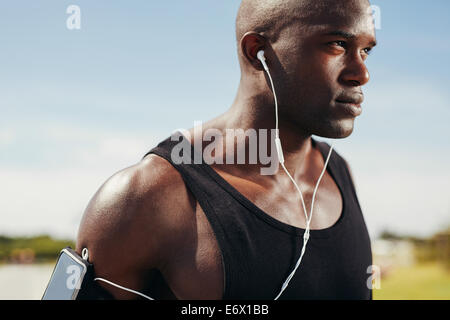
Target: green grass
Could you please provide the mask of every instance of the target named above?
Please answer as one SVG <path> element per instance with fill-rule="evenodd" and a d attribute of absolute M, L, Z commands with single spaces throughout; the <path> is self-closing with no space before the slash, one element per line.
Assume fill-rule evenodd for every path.
<path fill-rule="evenodd" d="M 58 256 L 60 250 L 68 246 L 74 248 L 75 244 L 72 240 L 64 240 L 54 239 L 48 235 L 44 235 L 31 237 L 8 237 L 0 235 L 0 263 L 10 262 L 15 254 L 19 254 L 21 250 L 25 249 L 31 251 L 35 258 L 34 262 L 43 262 L 54 261 Z"/>
<path fill-rule="evenodd" d="M 429 263 L 427 264 L 421 264 L 409 267 L 399 267 L 391 272 L 392 273 L 381 279 L 381 289 L 373 289 L 373 294 L 374 300 L 446 300 L 450 299 L 450 271 L 446 271 L 439 263 Z"/>

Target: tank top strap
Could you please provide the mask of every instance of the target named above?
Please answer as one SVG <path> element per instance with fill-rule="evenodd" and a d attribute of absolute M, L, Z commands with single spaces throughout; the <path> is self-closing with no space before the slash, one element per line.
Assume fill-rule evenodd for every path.
<path fill-rule="evenodd" d="M 343 157 L 335 150 L 333 150 L 332 155 L 331 153 L 329 164 L 328 163 L 329 170 L 327 170 L 334 179 L 336 183 L 340 188 L 343 195 L 350 206 L 357 206 L 361 215 L 362 213 L 355 188 L 349 171 L 347 163 Z M 329 151 L 331 147 L 328 143 L 319 141 L 312 139 L 313 146 L 317 146 L 322 154 L 325 160 L 328 155 Z M 355 212 L 353 209 L 351 212 Z"/>
<path fill-rule="evenodd" d="M 189 148 L 184 148 L 181 153 L 185 160 L 190 159 L 190 163 L 175 161 L 173 155 L 174 150 L 180 142 L 172 139 L 169 137 L 162 141 L 155 147 L 145 154 L 144 158 L 151 153 L 157 155 L 168 161 L 180 174 L 187 187 L 201 207 L 213 231 L 221 253 L 224 281 L 223 299 L 229 299 L 229 296 L 232 278 L 230 276 L 233 272 L 231 269 L 233 259 L 232 252 L 229 248 L 230 239 L 223 221 L 227 221 L 227 217 L 223 217 L 229 214 L 229 209 L 232 205 L 233 200 L 230 195 L 219 186 L 208 174 L 205 168 L 206 163 L 195 164 L 196 152 L 194 146 L 189 143 Z M 199 155 L 197 152 L 197 160 Z"/>
<path fill-rule="evenodd" d="M 149 154 L 155 154 L 167 160 L 181 175 L 184 181 L 199 203 L 205 212 L 215 215 L 214 208 L 219 203 L 227 202 L 227 193 L 212 179 L 208 173 L 208 164 L 205 163 L 201 154 L 195 150 L 194 146 L 187 141 L 182 142 L 175 140 L 174 142 L 170 136 L 147 153 L 144 158 Z M 183 147 L 180 147 L 179 143 L 185 143 Z M 210 205 L 214 202 L 214 207 Z M 202 161 L 198 162 L 199 158 Z M 183 161 L 180 160 L 182 156 Z"/>
<path fill-rule="evenodd" d="M 328 172 L 332 174 L 333 178 L 336 180 L 337 184 L 346 185 L 348 184 L 348 174 L 346 169 L 346 165 L 345 161 L 339 153 L 334 149 L 330 157 L 330 160 L 328 165 L 329 169 Z M 325 160 L 328 155 L 330 148 L 331 148 L 329 144 L 325 142 L 318 141 L 312 138 L 312 143 L 313 147 L 317 147 L 320 152 Z"/>

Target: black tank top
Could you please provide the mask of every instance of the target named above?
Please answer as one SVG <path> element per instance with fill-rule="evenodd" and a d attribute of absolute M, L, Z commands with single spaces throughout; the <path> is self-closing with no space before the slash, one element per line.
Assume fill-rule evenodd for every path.
<path fill-rule="evenodd" d="M 223 299 L 273 300 L 281 290 L 281 286 L 293 269 L 299 257 L 303 243 L 304 230 L 282 222 L 269 215 L 253 203 L 224 179 L 210 166 L 203 161 L 202 164 L 176 164 L 171 159 L 171 150 L 180 141 L 171 141 L 170 137 L 161 142 L 144 156 L 153 153 L 169 161 L 181 175 L 187 187 L 192 193 L 202 208 L 214 232 L 221 252 L 224 271 L 224 288 Z M 290 283 L 279 299 L 353 299 L 368 300 L 372 299 L 368 269 L 372 264 L 372 257 L 370 239 L 349 171 L 343 158 L 333 150 L 327 169 L 339 188 L 343 201 L 343 209 L 337 222 L 329 228 L 310 231 L 310 237 L 301 263 Z M 312 145 L 320 150 L 322 155 L 326 160 L 330 146 L 324 142 L 312 140 Z M 194 160 L 194 148 L 192 144 L 191 155 Z"/>

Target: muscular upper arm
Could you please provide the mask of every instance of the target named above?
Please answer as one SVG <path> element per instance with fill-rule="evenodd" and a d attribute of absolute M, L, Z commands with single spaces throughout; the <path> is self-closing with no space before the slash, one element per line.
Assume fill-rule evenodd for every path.
<path fill-rule="evenodd" d="M 151 270 L 163 268 L 167 258 L 167 252 L 172 243 L 169 235 L 174 228 L 174 224 L 168 219 L 173 208 L 170 192 L 171 184 L 175 183 L 171 177 L 169 165 L 159 158 L 153 157 L 136 165 L 116 173 L 103 184 L 90 201 L 83 216 L 79 229 L 76 249 L 79 254 L 85 246 L 89 251 L 89 261 L 94 264 L 95 275 L 134 290 L 141 291 L 145 289 L 148 276 Z M 136 295 L 127 292 L 102 283 L 101 285 L 118 299 L 136 299 Z"/>

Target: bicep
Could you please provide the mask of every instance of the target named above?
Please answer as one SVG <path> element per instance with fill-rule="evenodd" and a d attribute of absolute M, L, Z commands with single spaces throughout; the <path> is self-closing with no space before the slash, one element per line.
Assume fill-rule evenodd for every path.
<path fill-rule="evenodd" d="M 152 224 L 148 221 L 149 215 L 143 213 L 144 201 L 137 189 L 135 177 L 131 172 L 123 171 L 110 178 L 97 192 L 87 206 L 79 228 L 76 251 L 80 254 L 84 247 L 89 250 L 89 260 L 94 266 L 95 276 L 106 279 L 122 286 L 138 291 L 144 290 L 146 274 L 159 264 L 157 250 L 157 237 L 151 232 Z M 117 299 L 137 299 L 137 295 L 114 287 L 105 283 L 98 283 Z"/>

